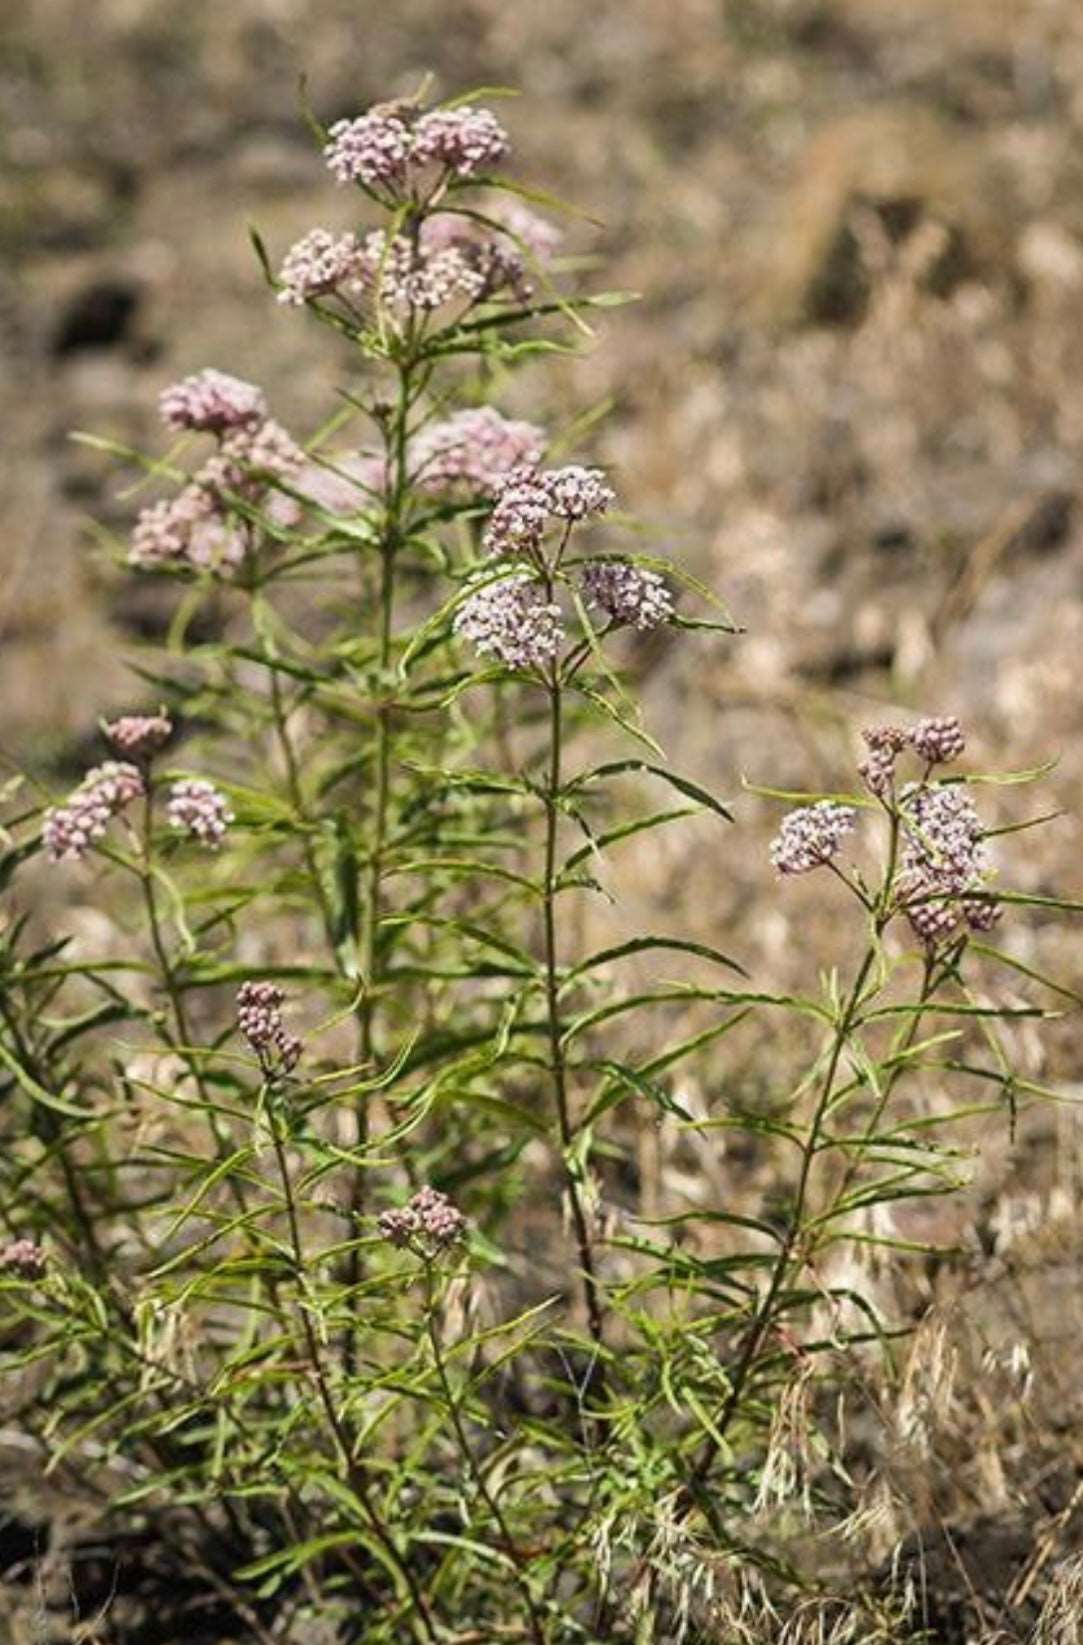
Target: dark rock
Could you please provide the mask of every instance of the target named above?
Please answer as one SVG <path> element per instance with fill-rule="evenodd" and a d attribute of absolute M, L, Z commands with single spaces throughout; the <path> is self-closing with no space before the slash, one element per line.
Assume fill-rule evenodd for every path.
<path fill-rule="evenodd" d="M 119 280 L 102 280 L 86 285 L 72 297 L 62 313 L 51 346 L 52 355 L 59 358 L 83 350 L 115 347 L 128 338 L 139 304 L 141 294 L 132 283 Z"/>

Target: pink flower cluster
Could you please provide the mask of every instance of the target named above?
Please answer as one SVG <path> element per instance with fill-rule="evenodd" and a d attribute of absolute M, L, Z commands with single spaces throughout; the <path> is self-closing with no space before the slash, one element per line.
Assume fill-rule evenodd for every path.
<path fill-rule="evenodd" d="M 263 420 L 268 414 L 264 393 L 258 386 L 212 368 L 207 368 L 166 388 L 159 397 L 160 416 L 167 427 L 179 431 L 189 430 L 219 434 Z"/>
<path fill-rule="evenodd" d="M 104 729 L 109 742 L 121 753 L 135 761 L 144 763 L 167 742 L 173 731 L 172 721 L 163 713 L 156 715 L 128 715 L 106 723 Z"/>
<path fill-rule="evenodd" d="M 784 818 L 778 834 L 770 846 L 770 859 L 781 875 L 803 874 L 830 863 L 837 854 L 845 837 L 854 828 L 855 814 L 853 808 L 830 801 L 821 801 L 794 810 Z"/>
<path fill-rule="evenodd" d="M 923 719 L 911 729 L 910 742 L 916 754 L 929 765 L 952 762 L 965 751 L 966 740 L 958 719 L 952 716 Z"/>
<path fill-rule="evenodd" d="M 675 613 L 672 596 L 662 577 L 657 573 L 620 561 L 599 561 L 588 565 L 583 572 L 582 585 L 588 607 L 598 607 L 616 624 L 630 626 L 640 631 L 651 630 L 669 621 Z"/>
<path fill-rule="evenodd" d="M 302 1051 L 302 1041 L 286 1029 L 280 1010 L 286 996 L 281 988 L 270 982 L 246 981 L 237 993 L 238 1028 L 259 1060 L 264 1076 L 269 1077 L 289 1073 L 295 1068 Z"/>
<path fill-rule="evenodd" d="M 408 1247 L 427 1260 L 461 1242 L 466 1232 L 466 1218 L 442 1192 L 427 1186 L 414 1195 L 406 1207 L 385 1210 L 378 1218 L 378 1227 L 381 1238 L 398 1247 Z"/>
<path fill-rule="evenodd" d="M 455 302 L 470 304 L 510 291 L 522 301 L 530 294 L 523 251 L 540 260 L 556 243 L 556 230 L 525 208 L 501 207 L 495 231 L 463 214 L 438 213 L 424 219 L 416 236 L 373 230 L 362 239 L 351 233 L 336 235 L 323 228 L 314 228 L 291 247 L 280 268 L 278 302 L 295 306 L 335 293 L 367 298 L 390 314 L 429 313 Z"/>
<path fill-rule="evenodd" d="M 142 797 L 146 791 L 142 774 L 134 764 L 108 761 L 91 770 L 63 806 L 51 808 L 45 814 L 42 831 L 42 839 L 51 861 L 82 860 L 93 844 L 103 837 L 110 821 L 121 814 L 133 801 Z"/>
<path fill-rule="evenodd" d="M 540 461 L 544 443 L 543 431 L 531 423 L 507 419 L 490 406 L 463 410 L 424 429 L 411 441 L 409 459 L 415 485 L 421 490 L 437 494 L 460 489 L 482 497 L 493 496 L 513 469 Z"/>
<path fill-rule="evenodd" d="M 142 568 L 181 563 L 193 568 L 227 571 L 241 562 L 250 548 L 251 530 L 248 520 L 230 513 L 235 501 L 257 509 L 275 489 L 294 480 L 304 465 L 305 455 L 282 426 L 267 416 L 261 392 L 244 383 L 232 395 L 232 412 L 226 417 L 227 396 L 219 384 L 239 382 L 220 373 L 204 372 L 165 391 L 161 401 L 174 419 L 186 415 L 205 419 L 182 425 L 214 432 L 220 437 L 217 451 L 202 465 L 175 497 L 148 506 L 139 514 L 130 540 L 129 563 Z M 239 390 L 252 390 L 247 398 Z"/>
<path fill-rule="evenodd" d="M 172 828 L 185 833 L 211 849 L 217 849 L 234 819 L 234 814 L 222 793 L 208 780 L 195 778 L 178 780 L 172 784 L 167 807 L 167 819 Z"/>
<path fill-rule="evenodd" d="M 510 145 L 507 133 L 490 110 L 466 105 L 451 109 L 435 109 L 422 116 L 414 127 L 411 160 L 421 164 L 438 164 L 462 179 L 475 177 L 485 167 L 495 165 L 508 154 Z"/>
<path fill-rule="evenodd" d="M 337 236 L 322 228 L 315 228 L 294 244 L 285 257 L 279 273 L 281 288 L 277 295 L 277 302 L 301 307 L 311 299 L 330 294 L 342 288 L 359 288 L 361 282 L 362 246 L 356 235 L 348 232 Z"/>
<path fill-rule="evenodd" d="M 359 182 L 370 188 L 401 192 L 427 168 L 435 166 L 460 179 L 469 179 L 504 158 L 510 147 L 507 135 L 490 110 L 465 105 L 452 109 L 435 109 L 422 114 L 415 103 L 401 101 L 376 105 L 357 118 L 335 122 L 323 151 L 329 168 L 340 183 Z"/>
<path fill-rule="evenodd" d="M 548 527 L 554 519 L 575 524 L 593 515 L 604 513 L 615 499 L 600 470 L 571 465 L 560 469 L 544 471 L 534 466 L 518 467 L 509 473 L 498 491 L 496 504 L 486 530 L 484 543 L 488 553 L 512 557 L 536 554 Z"/>
<path fill-rule="evenodd" d="M 890 791 L 894 784 L 897 758 L 906 750 L 911 750 L 929 767 L 956 759 L 965 750 L 966 740 L 958 719 L 952 716 L 923 719 L 910 728 L 890 725 L 879 725 L 866 728 L 862 734 L 870 752 L 858 768 L 869 789 L 882 797 Z"/>
<path fill-rule="evenodd" d="M 19 1278 L 32 1281 L 40 1278 L 44 1275 L 47 1265 L 46 1251 L 30 1239 L 25 1237 L 9 1242 L 0 1249 L 0 1271 L 6 1271 L 15 1275 Z"/>
<path fill-rule="evenodd" d="M 904 832 L 898 886 L 901 904 L 916 935 L 930 947 L 956 934 L 962 924 L 974 930 L 989 931 L 1000 915 L 996 899 L 985 889 L 991 865 L 980 818 L 965 788 L 957 784 L 911 785 L 903 793 L 899 803 Z"/>
<path fill-rule="evenodd" d="M 517 574 L 479 586 L 459 608 L 453 621 L 454 632 L 473 643 L 480 655 L 494 657 L 508 667 L 516 669 L 542 669 L 558 656 L 564 639 L 560 607 L 546 600 L 544 590 L 527 574 Z"/>
<path fill-rule="evenodd" d="M 935 764 L 953 760 L 965 749 L 965 735 L 955 717 L 925 718 L 911 728 L 888 725 L 871 726 L 862 733 L 869 752 L 858 768 L 871 791 L 889 802 L 899 837 L 898 861 L 893 888 L 893 908 L 905 915 L 915 935 L 931 950 L 967 931 L 988 932 L 999 919 L 1000 905 L 988 885 L 992 866 L 982 824 L 966 787 L 953 781 L 929 783 L 928 770 Z M 782 874 L 803 873 L 831 861 L 855 820 L 852 808 L 825 801 L 789 814 L 771 848 L 771 859 Z M 896 761 L 908 749 L 927 767 L 921 781 L 906 783 L 896 795 Z"/>

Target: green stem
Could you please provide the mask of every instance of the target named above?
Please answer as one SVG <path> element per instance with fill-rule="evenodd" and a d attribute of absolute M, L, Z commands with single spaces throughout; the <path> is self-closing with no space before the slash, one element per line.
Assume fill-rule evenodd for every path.
<path fill-rule="evenodd" d="M 396 560 L 402 537 L 403 515 L 408 493 L 407 434 L 412 395 L 412 365 L 408 359 L 400 364 L 397 403 L 386 441 L 391 481 L 384 529 L 380 544 L 379 621 L 377 647 L 379 701 L 376 710 L 372 825 L 364 900 L 364 937 L 362 955 L 364 994 L 358 1006 L 359 1060 L 363 1067 L 372 1066 L 377 1052 L 375 1018 L 381 980 L 382 961 L 380 939 L 383 883 L 391 793 L 391 766 L 393 735 L 392 710 L 385 698 L 393 649 L 392 645 Z M 354 1144 L 359 1156 L 366 1149 L 371 1134 L 367 1094 L 361 1093 L 356 1103 Z M 365 1209 L 365 1176 L 359 1162 L 354 1171 L 349 1208 L 355 1231 Z M 361 1252 L 355 1243 L 348 1256 L 346 1286 L 353 1289 L 361 1278 Z M 343 1361 L 348 1374 L 353 1370 L 357 1354 L 353 1331 L 347 1331 L 343 1344 Z"/>
<path fill-rule="evenodd" d="M 549 768 L 545 795 L 545 860 L 543 890 L 543 907 L 546 1016 L 552 1081 L 566 1183 L 577 1247 L 589 1328 L 596 1346 L 601 1347 L 603 1340 L 603 1311 L 593 1255 L 590 1233 L 578 1176 L 571 1154 L 576 1132 L 571 1111 L 559 997 L 560 986 L 556 918 L 559 799 L 562 782 L 562 687 L 556 664 L 548 683 L 549 703 Z M 553 598 L 551 584 L 546 597 Z"/>
<path fill-rule="evenodd" d="M 332 911 L 309 832 L 309 821 L 297 756 L 289 730 L 288 715 L 282 696 L 282 689 L 274 659 L 267 661 L 270 674 L 271 700 L 276 734 L 286 770 L 287 789 L 292 807 L 303 825 L 302 848 L 306 868 L 319 904 L 326 940 L 332 954 L 336 954 Z"/>

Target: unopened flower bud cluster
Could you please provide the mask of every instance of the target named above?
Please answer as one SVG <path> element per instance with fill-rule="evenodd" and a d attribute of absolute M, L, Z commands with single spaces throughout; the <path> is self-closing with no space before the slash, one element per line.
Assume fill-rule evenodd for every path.
<path fill-rule="evenodd" d="M 461 1243 L 466 1231 L 466 1218 L 442 1192 L 427 1186 L 414 1195 L 406 1207 L 386 1210 L 379 1217 L 378 1226 L 381 1237 L 397 1247 L 408 1247 L 420 1255 L 430 1258 Z"/>
<path fill-rule="evenodd" d="M 145 762 L 168 742 L 173 730 L 172 722 L 165 714 L 152 715 L 127 715 L 105 724 L 106 737 L 118 752 L 135 761 Z"/>
<path fill-rule="evenodd" d="M 240 1031 L 256 1055 L 265 1074 L 285 1074 L 294 1069 L 301 1055 L 302 1041 L 285 1027 L 281 1009 L 285 999 L 284 991 L 276 983 L 249 981 L 242 984 L 237 996 L 237 1020 Z"/>

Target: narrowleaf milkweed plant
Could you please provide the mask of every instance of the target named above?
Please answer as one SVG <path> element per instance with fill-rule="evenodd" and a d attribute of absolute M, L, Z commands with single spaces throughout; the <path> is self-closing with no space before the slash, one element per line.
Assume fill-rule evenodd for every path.
<path fill-rule="evenodd" d="M 582 911 L 621 841 L 699 812 L 721 831 L 731 814 L 704 785 L 671 770 L 641 721 L 622 636 L 665 628 L 698 630 L 695 645 L 735 631 L 723 608 L 679 566 L 621 549 L 614 483 L 599 468 L 558 461 L 546 430 L 497 409 L 520 365 L 577 345 L 591 312 L 621 299 L 569 290 L 558 230 L 501 171 L 511 144 L 499 118 L 468 100 L 427 108 L 420 97 L 379 105 L 320 134 L 329 172 L 357 194 L 365 226 L 340 234 L 316 226 L 276 261 L 255 241 L 276 302 L 337 333 L 356 372 L 338 410 L 303 443 L 276 421 L 261 388 L 213 368 L 163 391 L 160 416 L 177 443 L 158 459 L 97 441 L 170 490 L 141 508 L 125 552 L 132 574 L 176 586 L 168 644 L 137 668 L 150 703 L 102 727 L 109 754 L 65 797 L 18 778 L 7 785 L 0 1002 L 4 1338 L 10 1409 L 45 1467 L 119 1531 L 145 1525 L 228 1611 L 237 1638 L 308 1640 L 317 1623 L 345 1641 L 633 1641 L 720 1638 L 736 1590 L 757 1572 L 781 1605 L 804 1590 L 788 1554 L 777 1462 L 778 1422 L 794 1384 L 872 1341 L 890 1364 L 898 1325 L 829 1279 L 832 1250 L 870 1240 L 869 1212 L 955 1186 L 949 1114 L 936 1126 L 920 1102 L 923 1076 L 988 1084 L 992 1106 L 1028 1093 L 1010 1071 L 1010 1015 L 970 982 L 972 965 L 1014 964 L 993 941 L 996 920 L 1029 900 L 998 888 L 956 720 L 871 728 L 856 794 L 808 799 L 783 819 L 771 856 L 779 875 L 833 874 L 868 940 L 849 982 L 832 975 L 822 998 L 773 995 L 714 944 L 664 931 L 591 948 Z M 746 1127 L 776 1153 L 785 1202 L 753 1215 L 719 1203 L 638 1216 L 631 1165 L 636 1128 L 665 1121 L 710 1151 L 715 1127 Z M 724 1099 L 690 1114 L 676 1072 L 692 1067 L 711 1090 L 724 1036 L 773 1013 L 791 1013 L 813 1039 L 809 1069 L 754 1113 Z M 30 911 L 46 872 L 106 915 L 99 950 Z M 651 953 L 690 969 L 686 980 L 628 986 L 624 961 Z M 811 1479 L 835 1512 L 842 1459 Z M 675 796 L 668 810 L 627 809 L 658 782 Z M 161 1624 L 185 1638 L 182 1596 Z"/>

